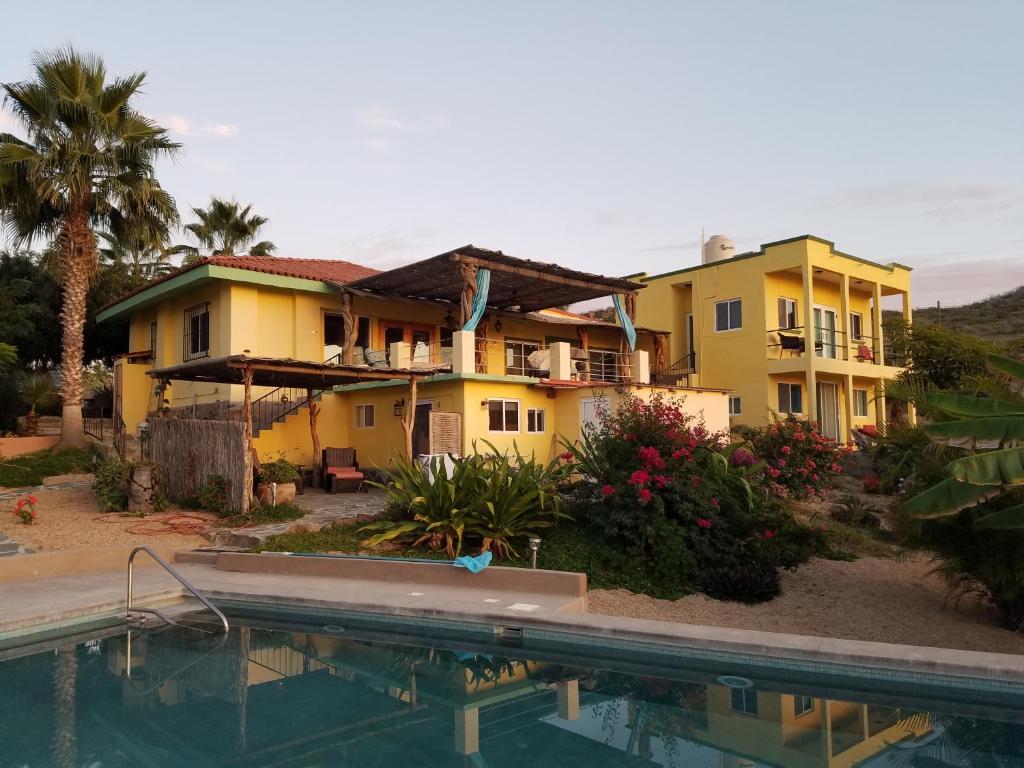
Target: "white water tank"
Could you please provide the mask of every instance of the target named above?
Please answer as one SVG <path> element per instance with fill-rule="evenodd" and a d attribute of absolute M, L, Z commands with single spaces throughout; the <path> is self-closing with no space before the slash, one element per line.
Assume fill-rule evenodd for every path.
<path fill-rule="evenodd" d="M 713 235 L 704 243 L 703 250 L 703 263 L 707 264 L 717 262 L 731 258 L 736 255 L 736 250 L 734 242 L 729 238 L 723 235 Z"/>

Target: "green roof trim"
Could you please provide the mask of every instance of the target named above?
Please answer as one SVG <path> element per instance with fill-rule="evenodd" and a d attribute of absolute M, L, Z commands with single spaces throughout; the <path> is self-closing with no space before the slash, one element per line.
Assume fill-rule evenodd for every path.
<path fill-rule="evenodd" d="M 336 289 L 321 281 L 277 275 L 245 269 L 206 264 L 160 282 L 104 309 L 97 317 L 97 322 L 104 322 L 121 318 L 135 311 L 206 280 L 218 279 L 290 290 L 297 290 L 318 293 L 337 293 Z"/>
<path fill-rule="evenodd" d="M 538 378 L 528 376 L 484 374 L 478 373 L 439 373 L 424 379 L 421 384 L 426 385 L 451 381 L 483 381 L 505 383 L 535 384 Z M 392 380 L 365 382 L 336 386 L 333 391 L 341 393 L 387 387 L 409 387 L 408 379 L 397 378 Z"/>
<path fill-rule="evenodd" d="M 827 245 L 833 255 L 844 257 L 866 265 L 876 267 L 891 272 L 900 269 L 911 271 L 911 267 L 895 262 L 884 264 L 866 259 L 836 250 L 834 242 L 809 234 L 798 236 L 762 244 L 760 250 L 742 253 L 728 259 L 710 263 L 697 265 L 663 273 L 638 278 L 640 282 L 648 282 L 711 267 L 727 264 L 764 255 L 766 249 L 770 247 L 784 245 L 804 240 L 808 240 Z M 627 279 L 634 279 L 633 275 Z"/>

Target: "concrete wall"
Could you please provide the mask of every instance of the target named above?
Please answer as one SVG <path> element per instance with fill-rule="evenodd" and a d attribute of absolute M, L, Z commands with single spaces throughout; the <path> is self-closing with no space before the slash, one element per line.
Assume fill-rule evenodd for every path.
<path fill-rule="evenodd" d="M 0 437 L 0 457 L 9 458 L 52 448 L 56 445 L 59 439 L 57 436 L 35 436 L 31 437 Z"/>

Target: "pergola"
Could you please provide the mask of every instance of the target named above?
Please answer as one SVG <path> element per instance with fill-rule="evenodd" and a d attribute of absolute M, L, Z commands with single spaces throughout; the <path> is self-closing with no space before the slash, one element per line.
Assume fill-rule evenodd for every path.
<path fill-rule="evenodd" d="M 412 458 L 412 433 L 416 404 L 418 382 L 436 372 L 430 369 L 401 369 L 377 368 L 365 365 L 322 363 L 284 358 L 256 357 L 242 354 L 194 360 L 147 371 L 147 375 L 163 383 L 173 380 L 225 384 L 238 384 L 244 387 L 243 410 L 244 414 L 246 450 L 244 488 L 251 488 L 253 465 L 253 439 L 252 386 L 260 386 L 305 389 L 310 425 L 310 430 L 315 466 L 319 470 L 320 456 L 320 445 L 317 429 L 317 419 L 321 409 L 314 399 L 314 392 L 348 384 L 370 381 L 408 380 L 410 389 L 410 404 L 401 418 L 406 435 L 406 456 Z M 243 495 L 243 512 L 247 511 L 248 493 Z"/>

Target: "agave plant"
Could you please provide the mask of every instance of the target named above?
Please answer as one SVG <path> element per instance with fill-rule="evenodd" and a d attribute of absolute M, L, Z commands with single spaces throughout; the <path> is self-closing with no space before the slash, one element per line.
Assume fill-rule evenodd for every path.
<path fill-rule="evenodd" d="M 921 520 L 953 515 L 964 509 L 1020 490 L 1024 485 L 1024 369 L 1023 362 L 990 353 L 988 360 L 989 368 L 1002 379 L 1005 399 L 983 396 L 934 392 L 928 395 L 928 405 L 935 412 L 943 415 L 945 419 L 925 426 L 924 430 L 934 442 L 963 449 L 966 454 L 950 462 L 946 468 L 948 477 L 905 503 L 903 511 Z M 985 515 L 976 520 L 975 527 L 985 529 L 1024 529 L 1024 505 L 1017 504 Z"/>

